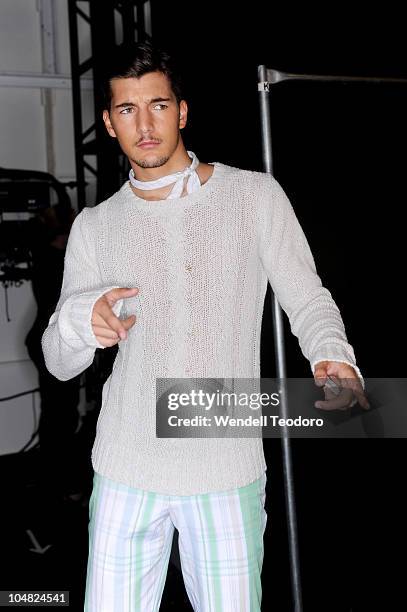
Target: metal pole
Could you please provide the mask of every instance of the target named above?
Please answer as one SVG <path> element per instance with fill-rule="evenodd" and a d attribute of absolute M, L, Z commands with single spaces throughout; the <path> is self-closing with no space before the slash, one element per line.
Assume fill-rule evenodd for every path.
<path fill-rule="evenodd" d="M 86 190 L 85 173 L 83 161 L 82 146 L 83 141 L 82 134 L 83 127 L 82 120 L 81 80 L 78 68 L 80 64 L 79 53 L 79 39 L 77 17 L 77 7 L 76 0 L 68 0 L 68 11 L 70 39 L 71 75 L 73 110 L 74 133 L 75 151 L 76 178 L 77 184 L 77 208 L 79 213 L 86 204 Z"/>
<path fill-rule="evenodd" d="M 287 514 L 289 548 L 290 570 L 292 588 L 293 594 L 294 612 L 302 612 L 302 600 L 300 570 L 296 515 L 291 449 L 289 437 L 285 427 L 283 427 L 281 440 L 282 450 L 283 476 Z M 273 291 L 272 311 L 274 332 L 274 341 L 277 376 L 279 380 L 279 389 L 281 401 L 281 412 L 284 419 L 288 418 L 286 383 L 286 373 L 283 317 L 282 310 Z M 265 172 L 272 174 L 273 169 L 272 158 L 272 145 L 270 115 L 270 88 L 267 82 L 267 71 L 264 65 L 258 67 L 258 86 L 260 102 L 263 158 Z"/>
<path fill-rule="evenodd" d="M 276 84 L 285 80 L 294 80 L 299 81 L 303 80 L 308 81 L 337 82 L 342 82 L 346 83 L 350 82 L 359 83 L 374 83 L 379 84 L 384 83 L 403 84 L 407 83 L 407 78 L 385 77 L 371 77 L 355 76 L 333 75 L 322 75 L 300 74 L 283 72 L 272 68 L 268 68 L 261 66 L 258 70 L 263 69 L 262 74 L 265 77 L 263 83 L 267 83 L 268 88 Z"/>
<path fill-rule="evenodd" d="M 54 5 L 52 0 L 39 0 L 38 4 L 38 8 L 40 16 L 42 49 L 42 65 L 44 73 L 54 75 L 58 72 L 55 36 L 55 18 Z M 49 88 L 41 89 L 41 97 L 44 108 L 45 120 L 46 147 L 47 157 L 47 170 L 50 174 L 55 175 L 56 170 L 54 140 L 54 123 L 53 110 L 55 103 L 55 92 Z"/>

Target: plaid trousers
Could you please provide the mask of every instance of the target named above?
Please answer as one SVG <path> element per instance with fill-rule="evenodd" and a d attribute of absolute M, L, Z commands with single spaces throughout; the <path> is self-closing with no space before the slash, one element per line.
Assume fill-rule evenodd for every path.
<path fill-rule="evenodd" d="M 194 612 L 260 612 L 262 592 L 261 579 L 264 551 L 263 538 L 267 520 L 265 508 L 266 472 L 257 480 L 243 487 L 226 491 L 186 496 L 165 495 L 128 487 L 95 473 L 89 507 L 89 548 L 84 611 L 89 612 L 158 612 L 164 588 L 175 527 L 179 535 L 179 551 L 184 584 Z"/>

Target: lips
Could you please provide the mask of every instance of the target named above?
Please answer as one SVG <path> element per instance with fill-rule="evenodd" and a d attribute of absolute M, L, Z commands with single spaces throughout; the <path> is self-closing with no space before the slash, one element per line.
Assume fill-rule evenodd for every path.
<path fill-rule="evenodd" d="M 144 141 L 137 145 L 141 148 L 151 148 L 157 146 L 159 143 L 155 141 Z"/>

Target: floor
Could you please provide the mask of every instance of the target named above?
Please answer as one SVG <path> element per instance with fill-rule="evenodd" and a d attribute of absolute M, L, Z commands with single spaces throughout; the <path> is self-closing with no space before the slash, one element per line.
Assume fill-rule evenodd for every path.
<path fill-rule="evenodd" d="M 88 548 L 88 495 L 77 501 L 67 499 L 55 499 L 46 494 L 38 483 L 38 449 L 21 454 L 9 455 L 0 457 L 0 470 L 3 494 L 3 501 L 0 512 L 2 528 L 1 545 L 2 551 L 1 590 L 52 590 L 69 591 L 70 610 L 83 611 L 83 606 Z M 174 544 L 161 606 L 160 612 L 174 611 L 185 612 L 192 610 L 183 583 L 182 576 L 178 568 L 179 560 L 175 537 Z"/>

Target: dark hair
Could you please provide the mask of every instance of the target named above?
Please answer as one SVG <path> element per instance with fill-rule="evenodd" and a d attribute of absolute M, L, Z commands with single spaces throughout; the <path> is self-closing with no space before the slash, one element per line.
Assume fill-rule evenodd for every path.
<path fill-rule="evenodd" d="M 169 81 L 173 92 L 179 104 L 183 97 L 183 87 L 181 75 L 174 59 L 168 52 L 157 46 L 154 46 L 151 41 L 143 41 L 130 46 L 121 45 L 116 48 L 114 53 L 110 58 L 104 70 L 104 76 L 102 84 L 103 94 L 104 108 L 110 110 L 112 96 L 111 85 L 111 80 L 115 78 L 128 78 L 133 77 L 138 78 L 148 73 L 158 71 L 166 75 Z"/>

